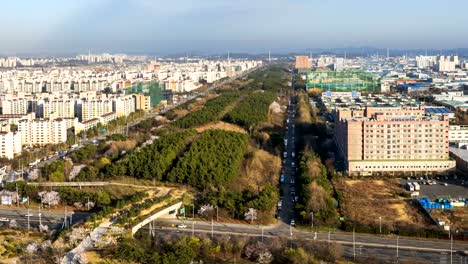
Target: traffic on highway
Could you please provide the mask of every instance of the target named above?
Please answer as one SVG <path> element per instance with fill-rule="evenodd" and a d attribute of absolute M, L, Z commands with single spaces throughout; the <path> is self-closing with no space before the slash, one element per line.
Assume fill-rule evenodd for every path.
<path fill-rule="evenodd" d="M 297 169 L 295 161 L 296 154 L 295 151 L 295 127 L 296 101 L 293 95 L 289 98 L 288 112 L 286 122 L 286 127 L 284 139 L 283 166 L 281 171 L 280 180 L 280 192 L 281 196 L 278 202 L 278 210 L 277 217 L 283 220 L 283 222 L 292 226 L 295 226 L 295 221 L 294 208 L 298 198 L 295 185 L 296 181 L 296 173 Z M 292 89 L 294 89 L 294 75 L 292 75 Z"/>

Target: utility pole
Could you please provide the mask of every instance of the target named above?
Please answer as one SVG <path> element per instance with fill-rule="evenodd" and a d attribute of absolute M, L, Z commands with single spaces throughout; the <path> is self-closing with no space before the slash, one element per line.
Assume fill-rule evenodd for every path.
<path fill-rule="evenodd" d="M 264 241 L 264 226 L 262 226 L 261 231 L 262 232 L 261 235 L 261 240 L 263 244 Z"/>
<path fill-rule="evenodd" d="M 216 207 L 216 215 L 217 223 L 219 220 L 218 207 L 217 205 Z"/>
<path fill-rule="evenodd" d="M 399 236 L 397 236 L 397 244 L 396 251 L 397 261 L 399 258 Z"/>
<path fill-rule="evenodd" d="M 379 216 L 379 231 L 381 235 L 382 233 L 382 218 L 383 217 Z"/>
<path fill-rule="evenodd" d="M 42 226 L 41 215 L 42 217 L 41 210 L 41 206 L 39 206 L 39 215 L 38 213 L 39 217 L 39 225 Z"/>
<path fill-rule="evenodd" d="M 328 242 L 330 245 L 331 241 L 331 231 L 329 231 L 328 234 Z"/>
<path fill-rule="evenodd" d="M 356 258 L 356 254 L 355 239 L 355 231 L 353 228 L 353 257 L 355 261 Z"/>
<path fill-rule="evenodd" d="M 89 205 L 90 207 L 89 202 L 89 197 L 83 197 L 87 199 L 87 210 L 89 211 L 90 210 Z"/>
<path fill-rule="evenodd" d="M 192 204 L 192 219 L 194 222 L 195 214 L 194 212 L 195 212 L 194 208 L 195 210 L 195 206 L 196 205 Z"/>
<path fill-rule="evenodd" d="M 194 226 L 195 222 L 193 220 L 192 222 L 192 237 L 194 237 Z"/>
<path fill-rule="evenodd" d="M 315 213 L 311 212 L 311 229 L 313 229 L 314 225 L 313 226 L 314 218 L 314 214 Z"/>
<path fill-rule="evenodd" d="M 28 233 L 30 230 L 30 209 L 28 208 L 27 218 L 28 226 Z"/>
<path fill-rule="evenodd" d="M 211 221 L 211 226 L 212 240 L 214 237 L 214 232 L 213 219 Z"/>
<path fill-rule="evenodd" d="M 19 196 L 18 185 L 16 181 L 15 183 L 16 187 L 17 205 L 19 208 Z"/>
<path fill-rule="evenodd" d="M 453 262 L 453 235 L 450 231 L 451 244 L 450 245 L 450 263 L 452 264 Z"/>

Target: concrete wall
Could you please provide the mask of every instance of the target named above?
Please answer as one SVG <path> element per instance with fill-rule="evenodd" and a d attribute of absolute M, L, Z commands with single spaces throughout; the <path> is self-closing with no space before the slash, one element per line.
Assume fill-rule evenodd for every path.
<path fill-rule="evenodd" d="M 166 218 L 164 219 L 172 218 L 176 218 L 177 213 L 178 209 L 182 206 L 182 202 L 179 202 L 166 208 L 150 216 L 141 222 L 136 225 L 132 228 L 132 235 L 134 235 L 138 230 L 152 221 L 153 221 L 159 218 Z M 172 211 L 174 211 L 174 213 L 170 214 L 168 213 Z"/>

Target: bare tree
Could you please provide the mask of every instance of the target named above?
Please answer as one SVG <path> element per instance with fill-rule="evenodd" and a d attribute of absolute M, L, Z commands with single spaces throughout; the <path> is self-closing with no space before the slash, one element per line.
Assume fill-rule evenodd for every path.
<path fill-rule="evenodd" d="M 257 219 L 257 210 L 253 208 L 249 208 L 247 212 L 244 215 L 246 220 L 251 221 L 251 224 L 253 224 L 253 221 Z"/>

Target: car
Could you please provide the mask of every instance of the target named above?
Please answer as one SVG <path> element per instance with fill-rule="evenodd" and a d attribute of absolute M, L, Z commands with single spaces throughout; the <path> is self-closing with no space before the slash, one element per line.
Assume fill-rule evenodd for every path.
<path fill-rule="evenodd" d="M 31 217 L 34 215 L 32 213 L 28 213 L 23 216 L 27 217 Z"/>
<path fill-rule="evenodd" d="M 282 200 L 281 198 L 278 202 L 278 207 L 281 207 L 282 205 Z"/>
<path fill-rule="evenodd" d="M 290 223 L 291 226 L 295 226 L 295 221 L 293 218 Z"/>
<path fill-rule="evenodd" d="M 442 185 L 447 186 L 448 186 L 448 183 L 445 183 Z"/>
<path fill-rule="evenodd" d="M 290 181 L 291 184 L 294 184 L 295 183 L 295 179 L 293 177 Z"/>
<path fill-rule="evenodd" d="M 0 217 L 0 222 L 8 222 L 9 220 L 9 219 L 4 217 Z"/>
<path fill-rule="evenodd" d="M 178 223 L 177 228 L 182 229 L 184 229 L 188 227 L 184 224 L 179 224 Z"/>
<path fill-rule="evenodd" d="M 291 196 L 295 196 L 295 191 L 291 191 L 290 195 L 291 193 Z"/>

